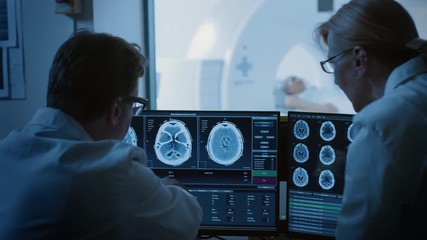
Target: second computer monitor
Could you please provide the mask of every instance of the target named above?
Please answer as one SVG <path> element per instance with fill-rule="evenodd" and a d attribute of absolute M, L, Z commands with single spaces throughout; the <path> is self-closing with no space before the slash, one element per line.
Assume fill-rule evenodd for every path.
<path fill-rule="evenodd" d="M 287 145 L 289 166 L 288 183 L 288 231 L 290 235 L 302 235 L 307 237 L 311 236 L 317 239 L 334 237 L 337 220 L 337 215 L 341 208 L 344 183 L 344 172 L 348 145 L 353 141 L 352 119 L 353 115 L 304 112 L 288 112 L 288 141 Z"/>

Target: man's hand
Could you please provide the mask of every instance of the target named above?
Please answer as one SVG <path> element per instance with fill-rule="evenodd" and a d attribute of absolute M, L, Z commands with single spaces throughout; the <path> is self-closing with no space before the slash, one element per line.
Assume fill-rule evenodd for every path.
<path fill-rule="evenodd" d="M 165 185 L 167 186 L 169 185 L 173 185 L 178 186 L 188 191 L 188 190 L 185 185 L 181 182 L 175 179 L 168 177 L 163 177 L 165 178 L 161 178 L 161 182 Z"/>

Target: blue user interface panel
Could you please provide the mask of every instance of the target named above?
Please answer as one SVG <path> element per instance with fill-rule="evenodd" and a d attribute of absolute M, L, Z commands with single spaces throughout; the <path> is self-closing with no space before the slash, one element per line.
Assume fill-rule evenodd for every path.
<path fill-rule="evenodd" d="M 341 209 L 344 180 L 344 171 L 348 146 L 352 141 L 354 137 L 352 121 L 353 115 L 345 114 L 336 114 L 301 112 L 288 112 L 288 122 L 289 126 L 288 135 L 289 182 L 288 197 L 288 230 L 290 234 L 294 233 L 317 238 L 322 236 L 327 237 L 334 237 L 338 213 Z"/>
<path fill-rule="evenodd" d="M 278 172 L 277 174 L 279 112 L 217 111 L 179 111 L 152 110 L 143 112 L 141 116 L 134 116 L 132 122 L 132 133 L 127 136 L 135 136 L 127 139 L 145 150 L 148 158 L 147 165 L 160 177 L 170 176 L 184 183 L 191 194 L 195 196 L 203 209 L 203 217 L 199 234 L 243 235 L 276 234 L 278 222 Z"/>

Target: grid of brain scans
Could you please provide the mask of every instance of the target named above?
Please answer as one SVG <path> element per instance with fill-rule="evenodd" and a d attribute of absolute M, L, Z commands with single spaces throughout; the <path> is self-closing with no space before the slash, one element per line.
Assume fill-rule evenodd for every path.
<path fill-rule="evenodd" d="M 230 234 L 240 231 L 245 233 L 272 232 L 277 231 L 278 220 L 277 187 L 278 176 L 277 169 L 279 112 L 257 111 L 184 111 L 153 110 L 144 111 L 142 115 L 133 117 L 131 127 L 125 139 L 126 142 L 142 147 L 147 152 L 147 165 L 160 177 L 168 176 L 177 179 L 185 184 L 188 189 L 199 201 L 203 210 L 203 216 L 200 228 L 202 233 L 207 232 L 223 231 Z"/>
<path fill-rule="evenodd" d="M 344 171 L 348 146 L 354 138 L 352 119 L 353 115 L 345 114 L 336 114 L 301 112 L 288 112 L 289 136 L 288 147 L 289 171 L 288 230 L 292 233 L 299 233 L 303 234 L 329 237 L 333 237 L 335 233 L 336 222 L 338 213 L 341 208 L 344 179 Z"/>

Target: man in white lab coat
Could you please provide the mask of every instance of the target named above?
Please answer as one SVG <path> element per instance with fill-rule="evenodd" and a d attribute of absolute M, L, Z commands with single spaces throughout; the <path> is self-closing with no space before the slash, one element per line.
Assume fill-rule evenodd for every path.
<path fill-rule="evenodd" d="M 194 239 L 197 234 L 202 212 L 197 200 L 173 179 L 159 179 L 146 165 L 146 155 L 144 150 L 121 141 L 129 128 L 134 103 L 147 104 L 147 100 L 137 97 L 138 79 L 144 72 L 145 57 L 139 52 L 137 46 L 128 43 L 122 39 L 111 35 L 82 31 L 75 34 L 62 45 L 56 54 L 50 71 L 47 98 L 47 107 L 39 109 L 30 122 L 22 128 L 12 132 L 0 142 L 0 239 Z"/>

